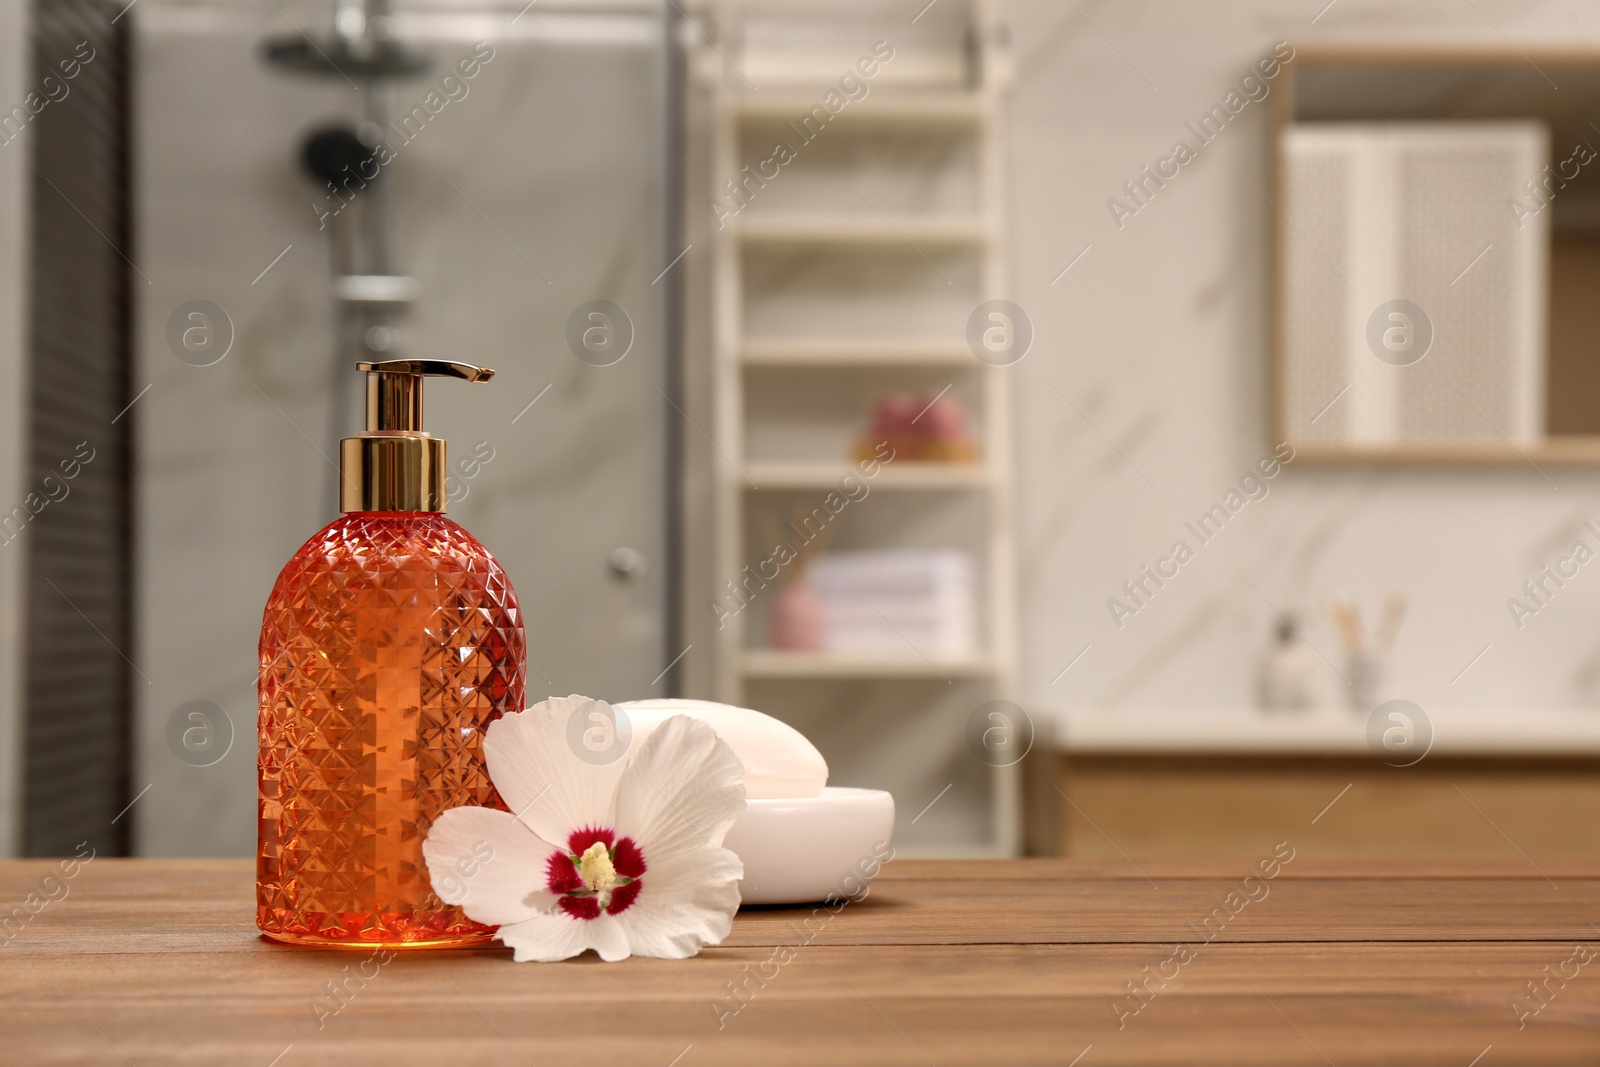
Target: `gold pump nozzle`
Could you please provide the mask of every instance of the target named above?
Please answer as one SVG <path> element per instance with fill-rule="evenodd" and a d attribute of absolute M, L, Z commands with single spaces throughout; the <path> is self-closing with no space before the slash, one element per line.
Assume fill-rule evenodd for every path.
<path fill-rule="evenodd" d="M 397 511 L 446 512 L 447 445 L 443 439 L 431 437 L 423 429 L 423 378 L 427 376 L 450 377 L 470 382 L 487 382 L 496 373 L 490 369 L 448 360 L 393 360 L 356 363 L 357 369 L 367 374 L 366 429 L 361 435 L 341 439 L 341 512 Z"/>

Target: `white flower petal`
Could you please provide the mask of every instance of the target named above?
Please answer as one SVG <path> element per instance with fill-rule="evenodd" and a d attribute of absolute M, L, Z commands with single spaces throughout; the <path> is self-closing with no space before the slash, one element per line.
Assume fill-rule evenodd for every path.
<path fill-rule="evenodd" d="M 511 925 L 501 926 L 496 935 L 499 940 L 513 949 L 515 962 L 552 962 L 567 959 L 580 954 L 591 947 L 591 935 L 583 928 L 601 920 L 587 922 L 558 912 L 540 915 Z"/>
<path fill-rule="evenodd" d="M 664 723 L 639 748 L 617 788 L 617 833 L 637 840 L 648 865 L 636 903 L 616 916 L 635 955 L 681 959 L 696 954 L 704 943 L 717 943 L 727 936 L 740 900 L 737 884 L 743 872 L 740 860 L 720 843 L 745 806 L 742 763 L 706 723 L 676 715 Z"/>
<path fill-rule="evenodd" d="M 484 742 L 485 758 L 491 779 L 510 810 L 543 839 L 564 846 L 571 832 L 587 826 L 612 826 L 617 783 L 628 761 L 621 757 L 608 764 L 593 764 L 580 759 L 568 742 L 569 717 L 575 713 L 584 717 L 605 707 L 602 702 L 576 695 L 545 700 L 522 712 L 503 716 L 489 726 Z"/>
<path fill-rule="evenodd" d="M 590 945 L 604 962 L 616 962 L 627 958 L 631 955 L 630 942 L 625 927 L 620 924 L 620 916 L 603 915 L 592 921 L 580 921 L 578 925 L 590 928 L 585 931 Z"/>
<path fill-rule="evenodd" d="M 645 853 L 649 868 L 643 880 L 643 889 L 632 906 L 615 916 L 616 923 L 624 930 L 633 954 L 646 957 L 676 959 L 694 956 L 704 944 L 718 944 L 727 936 L 740 903 L 738 883 L 743 873 L 742 864 L 732 852 L 719 846 L 702 845 L 686 852 L 665 854 L 658 863 Z"/>
<path fill-rule="evenodd" d="M 631 954 L 628 933 L 616 917 L 604 914 L 593 920 L 578 919 L 557 909 L 513 924 L 502 926 L 495 936 L 513 950 L 515 962 L 550 962 L 568 959 L 592 948 L 604 962 L 615 962 L 628 958 Z"/>
<path fill-rule="evenodd" d="M 445 810 L 435 819 L 423 844 L 423 852 L 434 891 L 447 903 L 459 905 L 470 919 L 490 926 L 522 922 L 549 910 L 558 898 L 547 891 L 546 860 L 558 847 L 545 841 L 508 812 L 469 806 Z"/>
<path fill-rule="evenodd" d="M 746 807 L 742 763 L 708 724 L 684 716 L 674 716 L 661 725 L 638 749 L 617 787 L 616 822 L 618 834 L 633 837 L 643 848 L 647 864 L 674 853 L 721 845 L 729 828 Z"/>

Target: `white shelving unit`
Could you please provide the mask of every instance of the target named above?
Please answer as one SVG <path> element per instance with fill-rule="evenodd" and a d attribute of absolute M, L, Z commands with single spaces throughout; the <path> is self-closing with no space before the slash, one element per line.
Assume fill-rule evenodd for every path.
<path fill-rule="evenodd" d="M 791 217 L 753 218 L 733 223 L 734 237 L 745 244 L 827 245 L 845 248 L 875 245 L 901 246 L 909 242 L 919 247 L 979 245 L 989 236 L 984 221 L 978 218 L 931 218 L 846 215 L 831 216 L 817 214 Z"/>
<path fill-rule="evenodd" d="M 924 659 L 916 656 L 853 656 L 795 653 L 766 650 L 746 650 L 741 658 L 744 678 L 897 678 L 936 679 L 949 677 L 972 678 L 989 678 L 996 672 L 997 663 L 985 657 Z"/>
<path fill-rule="evenodd" d="M 900 461 L 893 465 L 883 468 L 872 481 L 873 489 L 916 489 L 929 490 L 975 488 L 991 484 L 994 473 L 984 464 L 965 465 L 925 463 L 917 464 Z M 745 465 L 744 472 L 756 490 L 829 490 L 838 486 L 844 477 L 852 472 L 852 466 L 842 462 L 837 464 L 775 463 Z"/>
<path fill-rule="evenodd" d="M 1016 853 L 1021 840 L 1018 768 L 989 768 L 966 749 L 966 720 L 981 703 L 1012 693 L 1016 647 L 1010 380 L 1007 369 L 980 362 L 965 342 L 965 321 L 981 301 L 1006 297 L 1008 245 L 1002 179 L 1002 101 L 1008 69 L 989 0 L 941 4 L 910 27 L 902 17 L 875 27 L 867 11 L 766 0 L 728 1 L 710 6 L 693 68 L 710 98 L 711 198 L 726 199 L 728 183 L 761 158 L 762 136 L 812 111 L 853 53 L 867 53 L 878 39 L 894 42 L 897 54 L 863 99 L 851 101 L 778 177 L 760 185 L 726 224 L 712 229 L 711 335 L 715 521 L 713 555 L 718 589 L 742 580 L 759 511 L 785 496 L 820 498 L 853 470 L 849 437 L 839 437 L 830 459 L 810 453 L 763 453 L 751 446 L 763 419 L 794 420 L 793 410 L 765 411 L 751 402 L 751 383 L 764 375 L 791 376 L 797 396 L 809 387 L 849 391 L 854 383 L 945 384 L 967 400 L 979 428 L 980 462 L 964 465 L 893 461 L 871 478 L 872 501 L 857 510 L 911 508 L 911 515 L 853 547 L 897 547 L 953 529 L 966 533 L 981 576 L 981 646 L 970 656 L 801 654 L 758 648 L 760 621 L 741 611 L 716 632 L 719 699 L 772 711 L 800 726 L 829 758 L 837 782 L 842 766 L 897 795 L 904 855 L 1004 855 Z M 870 157 L 877 182 L 872 200 L 849 170 L 856 157 Z M 949 772 L 952 790 L 917 828 L 909 825 Z M 804 27 L 791 37 L 755 29 L 754 22 L 787 19 Z M 906 276 L 936 288 L 921 308 L 907 295 Z M 881 290 L 886 308 L 902 298 L 912 310 L 876 316 L 874 300 Z M 782 257 L 756 281 L 753 264 Z M 755 323 L 762 300 L 781 308 Z M 826 302 L 832 285 L 839 314 Z"/>
<path fill-rule="evenodd" d="M 973 353 L 959 341 L 843 340 L 786 341 L 778 340 L 747 340 L 743 347 L 743 361 L 748 366 L 830 368 L 868 367 L 955 368 L 970 368 Z"/>

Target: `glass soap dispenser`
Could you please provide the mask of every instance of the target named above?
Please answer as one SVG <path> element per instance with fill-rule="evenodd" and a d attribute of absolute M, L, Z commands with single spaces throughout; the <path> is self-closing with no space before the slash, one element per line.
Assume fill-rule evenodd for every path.
<path fill-rule="evenodd" d="M 282 570 L 266 606 L 259 648 L 258 928 L 270 938 L 291 943 L 327 946 L 445 947 L 485 942 L 493 933 L 433 894 L 421 845 L 433 819 L 443 810 L 464 804 L 504 808 L 487 775 L 480 744 L 490 722 L 524 706 L 525 638 L 518 602 L 505 572 L 480 542 L 446 515 L 446 442 L 422 431 L 424 376 L 487 382 L 494 371 L 448 360 L 397 360 L 356 364 L 367 376 L 366 433 L 341 440 L 341 516 L 306 542 Z"/>

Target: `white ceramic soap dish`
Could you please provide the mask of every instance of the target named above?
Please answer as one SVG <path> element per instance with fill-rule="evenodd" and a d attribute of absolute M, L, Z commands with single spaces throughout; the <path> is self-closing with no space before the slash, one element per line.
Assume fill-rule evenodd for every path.
<path fill-rule="evenodd" d="M 724 844 L 741 858 L 746 871 L 739 890 L 744 904 L 796 904 L 859 896 L 889 856 L 895 812 L 893 797 L 885 791 L 830 786 L 814 797 L 748 800 L 746 810 L 730 830 Z"/>

